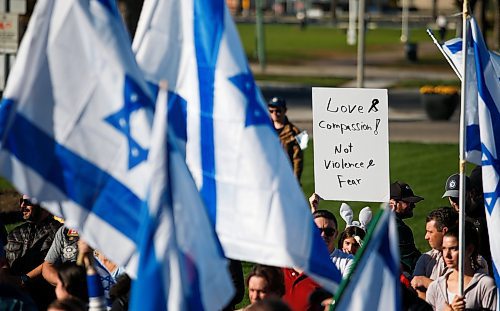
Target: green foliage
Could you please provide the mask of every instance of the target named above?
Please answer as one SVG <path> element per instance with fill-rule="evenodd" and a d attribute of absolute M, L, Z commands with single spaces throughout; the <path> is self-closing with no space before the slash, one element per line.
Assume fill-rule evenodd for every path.
<path fill-rule="evenodd" d="M 265 44 L 267 60 L 271 63 L 286 63 L 291 64 L 309 61 L 314 61 L 321 58 L 333 58 L 337 56 L 350 55 L 355 55 L 357 47 L 348 45 L 346 41 L 346 30 L 323 25 L 310 25 L 302 31 L 297 25 L 279 24 L 266 24 L 264 28 L 265 30 Z M 400 42 L 401 30 L 396 28 L 391 29 L 387 28 L 378 28 L 374 29 L 369 29 L 366 34 L 366 52 L 378 52 L 398 50 L 404 51 L 404 45 Z M 255 24 L 238 24 L 238 28 L 245 51 L 250 60 L 256 60 L 256 49 Z M 412 29 L 412 41 L 417 43 L 422 42 L 431 42 L 424 28 Z M 447 66 L 446 62 L 443 62 L 442 57 L 436 48 L 434 59 L 438 62 L 435 65 Z M 404 65 L 409 64 L 405 61 Z"/>
<path fill-rule="evenodd" d="M 279 75 L 257 74 L 253 75 L 257 81 L 270 81 L 274 82 L 295 83 L 305 85 L 309 85 L 317 87 L 337 87 L 353 79 L 342 78 L 326 77 L 319 77 L 297 76 L 283 76 Z"/>
<path fill-rule="evenodd" d="M 13 189 L 13 186 L 5 179 L 0 177 L 0 191 L 5 190 Z"/>

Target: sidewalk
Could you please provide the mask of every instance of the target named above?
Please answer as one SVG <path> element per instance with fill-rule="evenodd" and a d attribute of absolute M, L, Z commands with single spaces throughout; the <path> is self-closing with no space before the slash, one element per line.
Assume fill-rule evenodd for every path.
<path fill-rule="evenodd" d="M 418 88 L 400 89 L 390 89 L 390 86 L 399 80 L 410 79 L 449 80 L 457 79 L 453 72 L 438 72 L 426 69 L 418 71 L 412 70 L 367 66 L 365 73 L 365 88 L 389 88 L 389 141 L 399 142 L 403 141 L 429 143 L 458 143 L 459 135 L 459 108 L 449 121 L 432 121 L 428 119 L 423 107 L 420 102 L 420 96 Z M 306 130 L 312 135 L 312 103 L 311 87 L 302 85 L 281 83 L 258 82 L 265 98 L 268 99 L 274 96 L 280 96 L 286 98 L 288 105 L 288 115 L 291 121 L 300 128 Z M 292 66 L 274 65 L 266 67 L 266 74 L 272 75 L 344 77 L 354 79 L 340 87 L 356 87 L 355 75 L 357 67 L 350 65 L 318 66 L 312 65 L 296 65 Z M 256 65 L 250 66 L 255 73 L 260 73 L 260 68 Z"/>

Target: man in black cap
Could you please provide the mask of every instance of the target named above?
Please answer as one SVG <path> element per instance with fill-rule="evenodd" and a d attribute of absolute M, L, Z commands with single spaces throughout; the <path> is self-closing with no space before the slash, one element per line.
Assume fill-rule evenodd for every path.
<path fill-rule="evenodd" d="M 445 191 L 441 198 L 448 198 L 451 206 L 453 208 L 458 212 L 459 210 L 459 181 L 460 175 L 456 173 L 449 176 L 446 182 L 445 187 Z M 465 176 L 466 193 L 465 198 L 466 202 L 466 206 L 470 205 L 470 177 Z"/>
<path fill-rule="evenodd" d="M 423 198 L 415 195 L 408 184 L 400 181 L 396 181 L 390 185 L 390 205 L 396 216 L 396 220 L 399 238 L 399 246 L 401 263 L 405 272 L 409 273 L 411 275 L 417 261 L 421 254 L 419 250 L 416 248 L 413 235 L 411 228 L 404 223 L 403 219 L 409 218 L 413 217 L 413 209 L 415 208 L 415 204 L 424 199 Z"/>
<path fill-rule="evenodd" d="M 489 241 L 487 224 L 484 205 L 484 200 L 482 184 L 482 173 L 481 166 L 476 166 L 472 171 L 469 177 L 465 176 L 465 187 L 466 191 L 465 196 L 465 219 L 472 223 L 480 236 L 479 252 L 486 260 L 488 267 L 492 267 L 490 245 Z M 459 201 L 459 174 L 457 173 L 448 177 L 445 186 L 445 192 L 442 197 L 448 197 L 451 205 L 457 212 L 460 210 Z"/>
<path fill-rule="evenodd" d="M 282 145 L 285 151 L 288 155 L 292 164 L 294 173 L 299 181 L 303 170 L 303 154 L 296 137 L 300 132 L 300 130 L 290 122 L 286 116 L 287 109 L 286 102 L 283 98 L 275 97 L 269 101 L 268 106 L 269 112 L 275 129 L 278 135 Z"/>

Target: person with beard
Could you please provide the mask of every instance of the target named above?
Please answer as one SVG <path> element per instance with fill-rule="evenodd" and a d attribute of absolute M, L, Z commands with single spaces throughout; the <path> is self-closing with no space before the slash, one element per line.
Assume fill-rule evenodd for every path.
<path fill-rule="evenodd" d="M 411 188 L 407 183 L 400 181 L 396 181 L 390 185 L 390 206 L 396 216 L 396 220 L 399 238 L 399 245 L 401 264 L 404 272 L 412 275 L 416 263 L 421 254 L 421 252 L 417 249 L 415 245 L 413 233 L 411 229 L 403 220 L 413 217 L 413 209 L 415 208 L 415 204 L 423 200 L 421 196 L 416 196 Z"/>
<path fill-rule="evenodd" d="M 54 299 L 53 288 L 42 278 L 42 264 L 54 238 L 56 232 L 62 224 L 54 219 L 50 213 L 37 204 L 33 203 L 28 195 L 23 195 L 20 199 L 20 210 L 23 216 L 25 222 L 12 230 L 8 235 L 5 250 L 9 273 L 16 279 L 18 284 L 29 292 L 39 309 L 46 309 L 48 305 Z"/>
<path fill-rule="evenodd" d="M 322 238 L 325 243 L 330 254 L 330 258 L 345 279 L 348 275 L 352 268 L 354 256 L 345 253 L 335 247 L 338 234 L 338 224 L 334 215 L 330 211 L 318 209 L 313 212 L 313 219 L 320 232 Z M 285 292 L 283 299 L 290 307 L 294 311 L 298 311 L 307 310 L 311 307 L 309 297 L 312 293 L 321 286 L 309 277 L 301 270 L 297 268 L 283 268 L 284 279 L 285 283 Z M 311 203 L 314 198 L 320 198 L 314 193 L 310 200 Z M 319 204 L 315 204 L 316 209 Z"/>

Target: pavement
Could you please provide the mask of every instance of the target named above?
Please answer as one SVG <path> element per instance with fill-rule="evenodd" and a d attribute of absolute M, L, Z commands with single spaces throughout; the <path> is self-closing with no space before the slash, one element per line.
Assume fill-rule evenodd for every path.
<path fill-rule="evenodd" d="M 430 80 L 452 80 L 457 78 L 451 69 L 444 71 L 440 68 L 425 67 L 421 68 L 390 67 L 386 66 L 396 51 L 384 52 L 367 57 L 364 88 L 386 88 L 389 92 L 389 140 L 395 142 L 450 143 L 459 143 L 459 106 L 453 116 L 448 121 L 434 121 L 429 119 L 421 102 L 419 90 L 414 88 L 395 89 L 391 86 L 401 80 L 415 79 Z M 287 99 L 289 119 L 300 128 L 307 130 L 312 136 L 312 95 L 311 86 L 287 83 L 257 81 L 265 98 L 269 99 L 276 95 Z M 294 65 L 267 65 L 265 75 L 290 76 L 325 77 L 339 77 L 352 79 L 339 87 L 356 87 L 356 67 L 355 62 L 352 58 L 325 60 L 319 62 Z M 254 73 L 263 73 L 257 64 L 251 64 L 251 68 Z M 426 46 L 425 49 L 431 49 L 433 46 Z"/>

